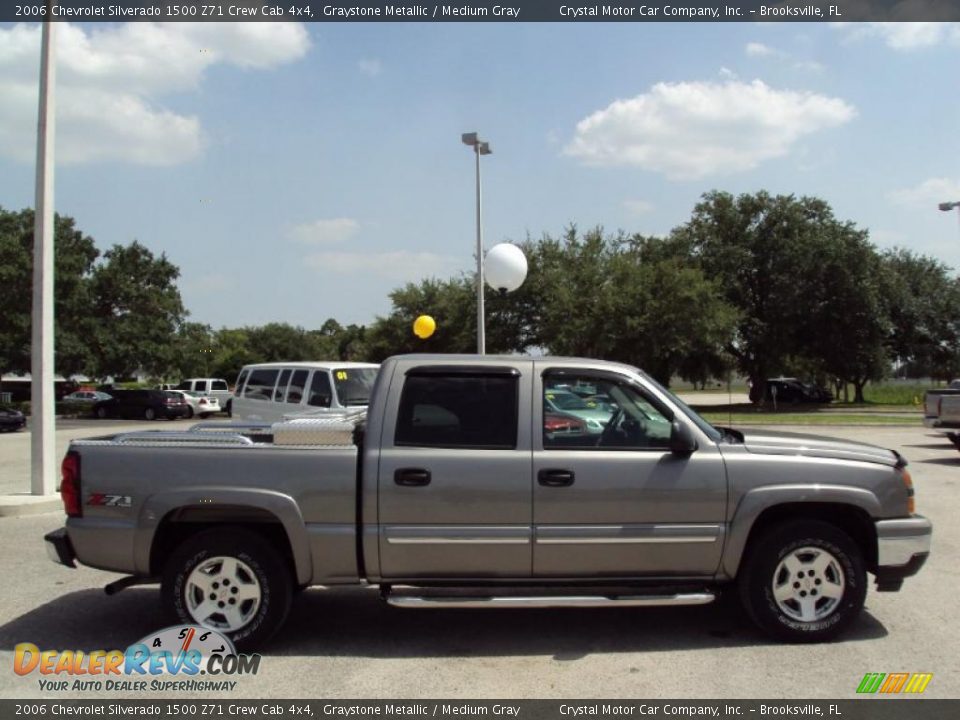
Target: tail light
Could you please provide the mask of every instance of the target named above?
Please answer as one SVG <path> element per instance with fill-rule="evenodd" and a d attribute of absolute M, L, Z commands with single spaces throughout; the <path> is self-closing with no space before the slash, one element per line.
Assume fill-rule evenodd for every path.
<path fill-rule="evenodd" d="M 206 398 L 200 398 L 199 403 L 201 405 L 203 405 L 208 404 Z"/>
<path fill-rule="evenodd" d="M 70 451 L 65 456 L 61 466 L 61 479 L 60 492 L 65 512 L 68 517 L 82 517 L 80 456 L 76 451 Z"/>

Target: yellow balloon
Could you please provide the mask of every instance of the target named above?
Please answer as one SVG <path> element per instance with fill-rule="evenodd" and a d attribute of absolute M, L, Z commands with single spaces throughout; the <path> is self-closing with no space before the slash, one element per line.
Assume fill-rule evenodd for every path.
<path fill-rule="evenodd" d="M 422 315 L 417 317 L 413 325 L 413 331 L 416 336 L 421 339 L 427 339 L 436 331 L 436 322 L 430 315 Z"/>

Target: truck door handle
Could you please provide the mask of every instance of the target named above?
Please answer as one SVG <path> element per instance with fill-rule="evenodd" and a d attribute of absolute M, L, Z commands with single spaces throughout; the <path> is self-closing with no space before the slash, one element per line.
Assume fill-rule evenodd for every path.
<path fill-rule="evenodd" d="M 429 485 L 431 481 L 431 474 L 429 470 L 418 468 L 400 468 L 395 471 L 394 476 L 394 480 L 397 485 L 412 487 Z"/>
<path fill-rule="evenodd" d="M 574 472 L 566 470 L 550 469 L 541 469 L 538 473 L 538 481 L 540 485 L 550 487 L 565 487 L 573 485 L 575 477 Z"/>

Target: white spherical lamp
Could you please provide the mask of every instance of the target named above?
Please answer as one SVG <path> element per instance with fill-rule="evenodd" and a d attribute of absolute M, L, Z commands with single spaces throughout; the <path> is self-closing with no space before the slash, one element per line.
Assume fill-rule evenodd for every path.
<path fill-rule="evenodd" d="M 526 257 L 520 248 L 510 243 L 502 243 L 493 247 L 487 254 L 485 260 L 485 280 L 493 289 L 504 292 L 512 292 L 521 286 L 526 277 L 528 269 Z"/>

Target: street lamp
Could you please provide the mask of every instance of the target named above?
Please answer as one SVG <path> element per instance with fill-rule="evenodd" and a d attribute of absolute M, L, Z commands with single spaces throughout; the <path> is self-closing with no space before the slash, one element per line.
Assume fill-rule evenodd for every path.
<path fill-rule="evenodd" d="M 481 191 L 480 156 L 492 153 L 488 142 L 480 140 L 476 132 L 462 134 L 461 138 L 463 143 L 473 148 L 476 159 L 476 248 L 477 274 L 476 286 L 477 298 L 477 354 L 485 354 L 484 307 L 484 284 L 481 213 L 482 206 Z"/>

